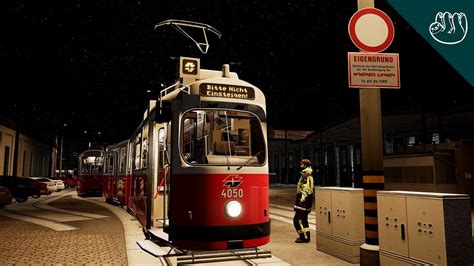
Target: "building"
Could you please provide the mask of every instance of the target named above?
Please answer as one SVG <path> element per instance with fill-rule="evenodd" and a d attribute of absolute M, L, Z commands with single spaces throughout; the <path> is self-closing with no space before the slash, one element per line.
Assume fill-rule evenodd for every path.
<path fill-rule="evenodd" d="M 460 112 L 452 112 L 440 114 L 432 113 L 417 113 L 387 114 L 383 115 L 383 129 L 385 186 L 386 190 L 405 190 L 466 193 L 473 198 L 474 192 L 472 177 L 474 168 L 474 112 L 465 110 Z M 308 158 L 312 160 L 316 176 L 316 183 L 325 186 L 361 187 L 362 172 L 360 130 L 360 122 L 359 117 L 355 116 L 309 134 L 306 138 L 298 139 L 291 139 L 269 134 L 269 154 L 271 181 L 279 183 L 296 183 L 299 177 L 299 159 Z"/>
<path fill-rule="evenodd" d="M 0 124 L 0 175 L 15 175 L 14 168 L 16 164 L 16 175 L 20 177 L 35 176 L 51 176 L 51 169 L 55 169 L 55 166 L 52 164 L 53 160 L 51 160 L 53 153 L 57 152 L 55 148 L 22 134 L 17 134 L 15 127 L 14 127 L 4 122 Z M 18 145 L 17 162 L 15 165 L 15 150 Z M 18 141 L 15 139 L 18 137 Z"/>

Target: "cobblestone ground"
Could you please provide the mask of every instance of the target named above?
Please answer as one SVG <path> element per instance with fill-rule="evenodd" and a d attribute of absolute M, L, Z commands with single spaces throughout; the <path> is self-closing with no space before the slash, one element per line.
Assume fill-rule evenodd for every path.
<path fill-rule="evenodd" d="M 57 231 L 34 224 L 0 216 L 0 265 L 114 265 L 126 265 L 127 261 L 124 236 L 122 226 L 120 222 L 113 214 L 102 208 L 93 204 L 93 206 L 84 206 L 82 202 L 67 197 L 58 201 L 58 205 L 74 205 L 76 210 L 80 209 L 77 204 L 81 204 L 83 208 L 93 208 L 96 210 L 88 212 L 99 212 L 110 217 L 103 220 L 91 220 L 70 222 L 66 223 L 80 228 L 81 229 L 70 231 Z"/>

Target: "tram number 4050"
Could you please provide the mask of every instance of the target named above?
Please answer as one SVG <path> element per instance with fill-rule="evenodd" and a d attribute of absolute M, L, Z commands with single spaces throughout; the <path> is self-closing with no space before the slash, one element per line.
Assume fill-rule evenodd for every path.
<path fill-rule="evenodd" d="M 238 198 L 236 197 L 242 198 L 244 194 L 244 190 L 242 189 L 237 189 L 233 188 L 235 189 L 223 189 L 221 193 L 221 195 L 225 198 Z"/>

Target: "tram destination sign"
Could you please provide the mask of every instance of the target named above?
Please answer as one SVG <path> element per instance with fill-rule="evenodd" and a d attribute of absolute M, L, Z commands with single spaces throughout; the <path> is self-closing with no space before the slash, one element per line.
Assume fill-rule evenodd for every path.
<path fill-rule="evenodd" d="M 225 98 L 240 99 L 251 100 L 255 99 L 255 93 L 254 88 L 246 86 L 233 85 L 225 84 L 219 84 L 201 83 L 199 89 L 200 87 L 200 95 L 208 97 L 220 97 Z"/>

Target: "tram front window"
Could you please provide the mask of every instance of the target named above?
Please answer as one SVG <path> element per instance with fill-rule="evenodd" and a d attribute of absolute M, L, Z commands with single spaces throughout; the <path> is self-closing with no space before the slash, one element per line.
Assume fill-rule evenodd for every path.
<path fill-rule="evenodd" d="M 103 157 L 89 156 L 84 158 L 83 159 L 81 163 L 81 172 L 85 174 L 100 173 L 102 172 L 103 162 Z"/>
<path fill-rule="evenodd" d="M 237 165 L 254 166 L 263 164 L 266 156 L 265 151 L 266 151 L 265 142 L 260 120 L 254 115 L 248 112 L 229 110 L 193 110 L 186 112 L 183 116 L 181 126 L 181 154 L 183 159 L 190 164 Z"/>

